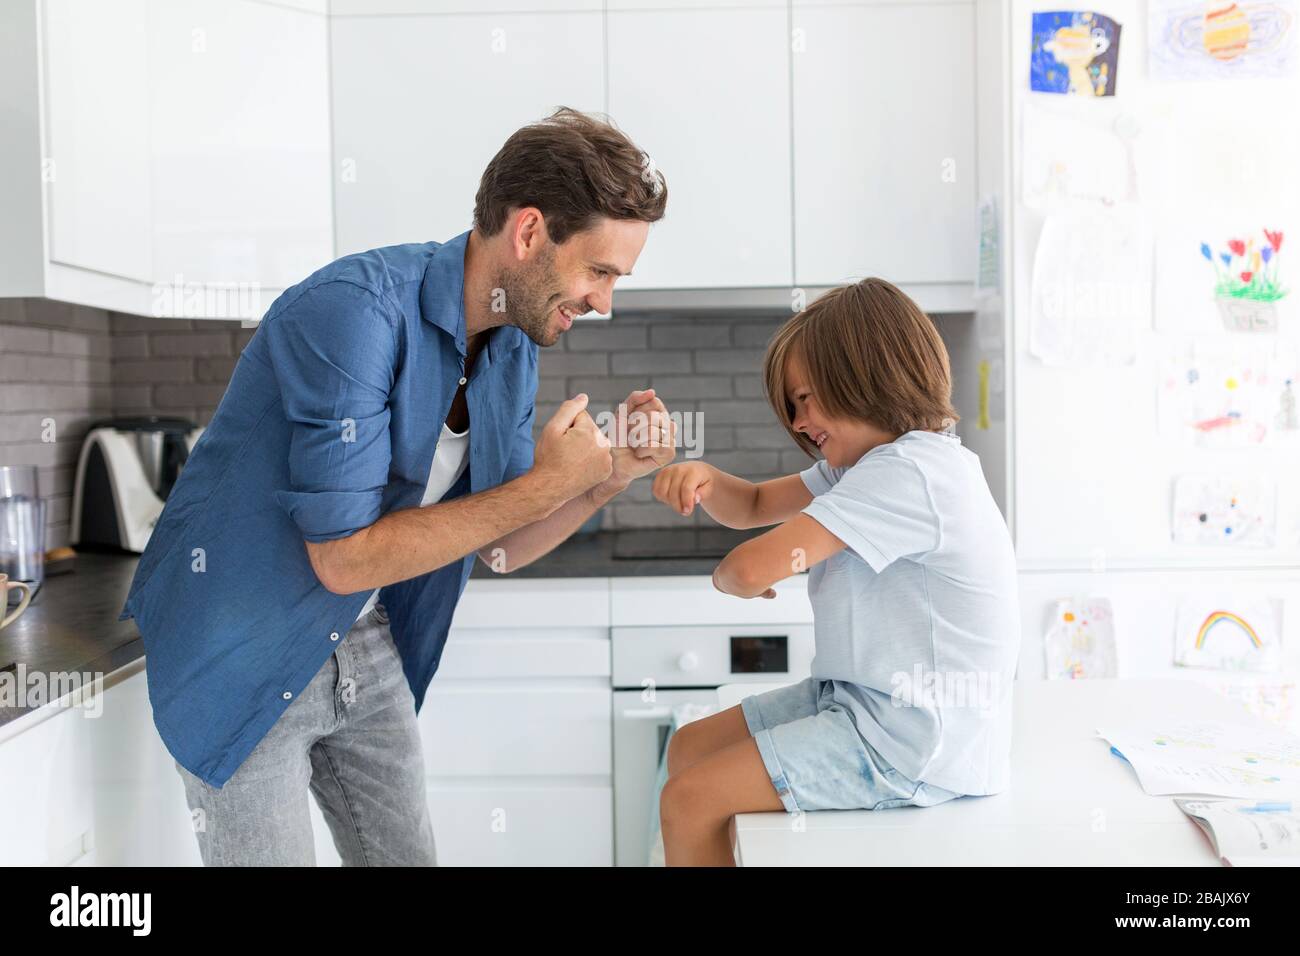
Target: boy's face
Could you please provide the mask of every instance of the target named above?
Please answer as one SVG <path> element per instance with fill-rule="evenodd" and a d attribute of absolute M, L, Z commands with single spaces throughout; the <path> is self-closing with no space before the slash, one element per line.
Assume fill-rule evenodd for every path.
<path fill-rule="evenodd" d="M 793 409 L 792 423 L 795 430 L 807 434 L 817 445 L 830 467 L 847 467 L 853 465 L 874 447 L 892 441 L 895 437 L 865 422 L 856 419 L 831 417 L 822 410 L 808 382 L 806 371 L 798 357 L 792 355 L 786 360 L 785 371 L 786 395 Z"/>

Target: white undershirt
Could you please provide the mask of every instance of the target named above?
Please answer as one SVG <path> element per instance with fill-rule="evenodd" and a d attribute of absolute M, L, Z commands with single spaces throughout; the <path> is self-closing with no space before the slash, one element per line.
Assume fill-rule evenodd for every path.
<path fill-rule="evenodd" d="M 468 463 L 469 429 L 461 433 L 452 432 L 444 422 L 436 448 L 421 506 L 439 501 L 459 479 Z M 379 591 L 378 587 L 372 594 L 358 616 L 358 620 L 369 612 L 377 602 Z"/>

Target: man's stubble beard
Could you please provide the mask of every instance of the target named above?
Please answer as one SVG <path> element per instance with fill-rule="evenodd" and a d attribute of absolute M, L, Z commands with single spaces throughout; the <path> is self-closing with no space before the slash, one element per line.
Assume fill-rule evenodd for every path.
<path fill-rule="evenodd" d="M 496 284 L 503 291 L 506 311 L 509 322 L 519 328 L 537 345 L 547 347 L 555 345 L 562 333 L 551 331 L 550 316 L 562 290 L 554 269 L 554 248 L 547 244 L 540 253 L 536 261 L 514 270 L 503 270 Z"/>

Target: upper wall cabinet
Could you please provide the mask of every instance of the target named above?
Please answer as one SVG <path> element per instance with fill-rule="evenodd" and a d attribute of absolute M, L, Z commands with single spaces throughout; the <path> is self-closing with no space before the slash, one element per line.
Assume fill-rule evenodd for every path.
<path fill-rule="evenodd" d="M 179 274 L 201 282 L 255 282 L 278 289 L 294 284 L 332 258 L 329 167 L 328 30 L 325 18 L 265 3 L 240 0 L 152 0 L 149 26 L 151 85 L 153 256 L 155 274 L 164 282 Z"/>
<path fill-rule="evenodd" d="M 876 274 L 898 284 L 970 283 L 974 275 L 976 223 L 976 96 L 974 86 L 975 23 L 973 2 L 899 2 L 835 6 L 793 6 L 792 17 L 796 283 L 825 286 Z"/>
<path fill-rule="evenodd" d="M 603 0 L 330 0 L 330 11 L 333 16 L 379 15 L 456 14 L 493 14 L 517 12 L 534 13 L 551 13 L 581 11 L 600 12 L 603 6 Z"/>
<path fill-rule="evenodd" d="M 665 218 L 654 226 L 632 276 L 619 281 L 619 289 L 654 289 L 789 286 L 792 280 L 790 181 L 789 24 L 785 8 L 624 11 L 612 7 L 608 14 L 609 114 L 653 159 L 667 179 L 669 200 Z"/>
<path fill-rule="evenodd" d="M 332 23 L 332 67 L 337 254 L 404 242 L 445 241 L 470 228 L 481 173 L 512 132 L 565 106 L 590 112 L 603 109 L 602 15 L 596 11 L 563 14 L 436 15 L 337 17 Z"/>
<path fill-rule="evenodd" d="M 329 147 L 328 28 L 321 1 L 302 0 L 286 5 L 250 0 L 44 0 L 4 6 L 5 53 L 0 62 L 6 105 L 4 185 L 18 213 L 0 222 L 0 244 L 40 250 L 0 281 L 2 295 L 37 295 L 141 314 L 172 313 L 213 317 L 258 317 L 277 294 L 331 259 L 333 255 Z M 24 196 L 39 196 L 40 204 L 23 205 Z"/>
<path fill-rule="evenodd" d="M 899 283 L 933 311 L 967 308 L 975 257 L 976 172 L 975 0 L 862 0 L 856 3 L 785 0 L 329 0 L 285 0 L 32 0 L 0 7 L 0 262 L 0 295 L 37 295 L 143 314 L 159 309 L 160 288 L 253 286 L 259 316 L 279 292 L 338 255 L 396 243 L 449 239 L 470 227 L 480 176 L 511 133 L 563 105 L 608 115 L 654 159 L 669 183 L 669 206 L 620 291 L 640 290 L 647 302 L 663 290 L 754 290 L 788 303 L 788 287 L 814 288 L 875 274 Z"/>
<path fill-rule="evenodd" d="M 52 262 L 144 282 L 153 282 L 151 219 L 148 1 L 45 0 L 46 158 L 49 222 L 49 257 Z"/>

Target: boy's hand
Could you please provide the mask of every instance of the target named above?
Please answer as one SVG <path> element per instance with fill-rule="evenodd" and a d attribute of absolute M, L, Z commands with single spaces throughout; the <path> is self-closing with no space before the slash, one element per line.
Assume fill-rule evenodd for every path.
<path fill-rule="evenodd" d="M 713 490 L 716 470 L 703 462 L 693 461 L 670 465 L 662 469 L 655 478 L 652 489 L 653 497 L 687 517 L 693 512 L 695 504 L 707 501 Z"/>

